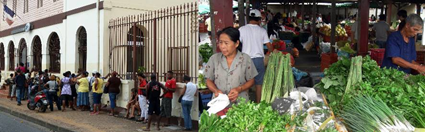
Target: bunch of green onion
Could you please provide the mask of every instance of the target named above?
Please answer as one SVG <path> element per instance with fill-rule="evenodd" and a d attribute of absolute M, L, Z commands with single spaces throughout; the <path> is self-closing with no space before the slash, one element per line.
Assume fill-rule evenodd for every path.
<path fill-rule="evenodd" d="M 354 98 L 344 107 L 341 115 L 344 120 L 345 124 L 348 126 L 351 131 L 360 132 L 403 132 L 410 132 L 416 130 L 402 115 L 394 113 L 381 99 L 375 99 L 369 96 L 359 96 Z"/>

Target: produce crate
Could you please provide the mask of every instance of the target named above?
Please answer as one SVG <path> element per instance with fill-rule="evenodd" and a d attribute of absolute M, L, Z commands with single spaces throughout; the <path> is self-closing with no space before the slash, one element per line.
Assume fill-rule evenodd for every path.
<path fill-rule="evenodd" d="M 424 64 L 425 55 L 425 51 L 417 51 L 416 54 L 417 52 L 417 57 L 416 62 L 422 64 Z"/>
<path fill-rule="evenodd" d="M 321 70 L 323 73 L 324 69 L 331 67 L 330 66 L 330 65 L 338 61 L 338 55 L 335 53 L 324 53 L 323 55 L 322 53 L 321 60 Z"/>
<path fill-rule="evenodd" d="M 279 33 L 279 39 L 282 40 L 292 40 L 294 35 L 295 34 L 291 32 L 287 32 L 281 31 Z"/>
<path fill-rule="evenodd" d="M 371 49 L 371 59 L 375 60 L 377 62 L 379 66 L 381 66 L 384 58 L 385 53 L 385 49 Z"/>

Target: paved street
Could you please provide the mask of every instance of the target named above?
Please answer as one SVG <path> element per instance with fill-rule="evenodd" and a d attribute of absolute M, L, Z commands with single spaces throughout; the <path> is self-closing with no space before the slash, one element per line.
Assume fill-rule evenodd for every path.
<path fill-rule="evenodd" d="M 38 119 L 43 119 L 46 123 L 51 124 L 54 126 L 59 126 L 72 131 L 79 132 L 143 132 L 143 129 L 146 128 L 146 124 L 143 124 L 139 122 L 133 121 L 120 117 L 116 117 L 108 116 L 108 113 L 102 111 L 99 115 L 95 116 L 90 116 L 88 111 L 73 111 L 69 109 L 65 112 L 58 111 L 55 107 L 55 111 L 51 112 L 49 109 L 46 113 L 41 113 L 34 111 L 30 110 L 25 106 L 27 102 L 24 102 L 22 106 L 17 106 L 15 102 L 4 98 L 0 98 L 0 111 L 4 110 L 8 111 L 11 110 L 21 115 L 27 116 L 38 117 Z M 11 118 L 16 120 L 7 124 L 3 122 L 10 117 L 7 117 L 0 116 L 0 132 L 7 130 L 3 132 L 27 132 L 26 129 L 22 127 L 24 130 L 14 131 L 13 128 L 20 126 L 18 125 L 14 126 L 9 124 L 29 124 L 27 123 L 20 123 L 21 120 L 15 118 Z M 175 132 L 182 131 L 181 127 L 174 126 L 166 127 L 161 127 L 161 131 L 156 131 L 155 126 L 151 126 L 153 132 L 167 132 L 171 131 Z M 35 129 L 37 130 L 27 129 L 31 132 L 37 132 L 44 129 Z M 6 127 L 13 126 L 12 129 Z"/>
<path fill-rule="evenodd" d="M 30 122 L 24 120 L 16 117 L 7 113 L 1 112 L 0 113 L 0 129 L 1 131 L 14 132 L 49 132 L 49 129 L 45 128 Z"/>

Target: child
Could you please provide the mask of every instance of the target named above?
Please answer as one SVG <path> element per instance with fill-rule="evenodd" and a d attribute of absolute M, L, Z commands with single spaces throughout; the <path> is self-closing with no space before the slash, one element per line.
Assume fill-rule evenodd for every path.
<path fill-rule="evenodd" d="M 157 117 L 157 129 L 160 130 L 160 122 L 161 118 L 160 113 L 160 101 L 159 97 L 160 97 L 161 90 L 160 88 L 167 90 L 163 85 L 156 80 L 156 75 L 152 74 L 151 77 L 151 82 L 148 84 L 147 89 L 147 97 L 149 101 L 148 116 L 149 114 L 148 120 L 148 124 L 146 129 L 143 130 L 146 131 L 150 131 L 150 127 L 152 119 L 153 114 L 155 114 Z"/>
<path fill-rule="evenodd" d="M 9 96 L 11 101 L 12 101 L 15 95 L 15 87 L 14 83 L 15 85 L 14 80 L 14 74 L 12 74 L 14 73 L 10 74 L 10 78 L 6 80 L 6 83 L 9 87 Z"/>
<path fill-rule="evenodd" d="M 131 90 L 131 99 L 128 103 L 126 107 L 127 107 L 127 112 L 125 118 L 133 119 L 134 117 L 134 113 L 136 104 L 138 104 L 138 100 L 136 92 L 136 89 L 134 88 L 132 89 Z M 130 110 L 131 111 L 131 115 L 130 112 Z M 130 117 L 129 115 L 130 114 Z"/>

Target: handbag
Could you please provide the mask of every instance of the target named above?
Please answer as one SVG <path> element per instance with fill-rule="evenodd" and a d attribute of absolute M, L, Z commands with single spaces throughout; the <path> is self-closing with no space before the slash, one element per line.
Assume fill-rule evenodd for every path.
<path fill-rule="evenodd" d="M 109 93 L 109 87 L 106 86 L 106 84 L 103 88 L 103 93 Z"/>
<path fill-rule="evenodd" d="M 185 95 L 181 95 L 178 100 L 179 103 L 181 103 L 182 99 L 182 97 Z"/>

